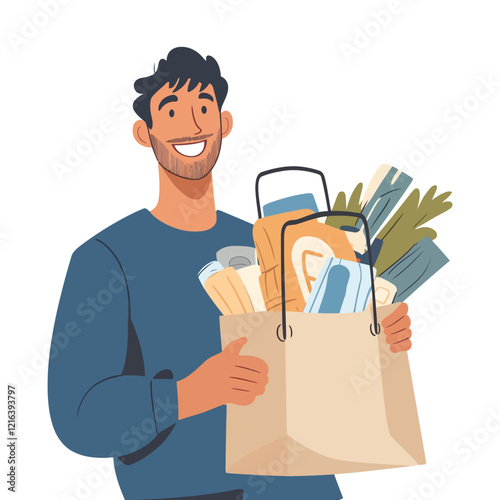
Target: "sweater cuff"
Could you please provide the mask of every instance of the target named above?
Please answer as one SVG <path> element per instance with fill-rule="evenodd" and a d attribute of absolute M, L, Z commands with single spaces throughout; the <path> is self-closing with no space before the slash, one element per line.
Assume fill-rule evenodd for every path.
<path fill-rule="evenodd" d="M 177 423 L 178 419 L 178 403 L 177 384 L 170 370 L 163 370 L 156 375 L 151 381 L 151 399 L 153 410 L 153 414 L 158 434 Z"/>

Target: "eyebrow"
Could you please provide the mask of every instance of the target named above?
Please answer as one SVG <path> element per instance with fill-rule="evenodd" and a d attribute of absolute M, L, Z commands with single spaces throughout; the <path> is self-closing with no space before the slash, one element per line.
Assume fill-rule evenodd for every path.
<path fill-rule="evenodd" d="M 213 98 L 210 94 L 206 93 L 200 93 L 198 97 L 200 98 L 198 99 L 207 99 L 213 102 L 214 99 Z"/>
<path fill-rule="evenodd" d="M 169 95 L 161 101 L 158 107 L 158 110 L 161 110 L 162 107 L 170 102 L 174 102 L 179 100 L 178 99 L 177 96 L 173 95 Z"/>

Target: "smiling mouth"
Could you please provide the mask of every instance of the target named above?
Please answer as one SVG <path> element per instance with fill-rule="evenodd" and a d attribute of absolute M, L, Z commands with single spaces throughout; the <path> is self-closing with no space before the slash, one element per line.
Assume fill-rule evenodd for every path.
<path fill-rule="evenodd" d="M 206 140 L 197 142 L 184 144 L 173 144 L 174 149 L 180 154 L 184 156 L 191 157 L 195 157 L 200 155 L 204 150 L 206 146 Z"/>

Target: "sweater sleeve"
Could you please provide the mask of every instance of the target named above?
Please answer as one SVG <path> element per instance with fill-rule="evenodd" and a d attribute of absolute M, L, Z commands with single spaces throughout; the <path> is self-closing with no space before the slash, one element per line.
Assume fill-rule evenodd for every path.
<path fill-rule="evenodd" d="M 168 367 L 152 377 L 146 377 L 140 347 L 131 317 L 128 282 L 134 277 L 128 275 L 111 249 L 101 241 L 94 239 L 81 246 L 72 256 L 60 299 L 51 346 L 48 379 L 49 408 L 53 425 L 60 440 L 70 449 L 81 454 L 96 457 L 120 457 L 126 464 L 129 457 L 134 461 L 149 453 L 166 439 L 178 419 L 176 381 Z M 127 355 L 132 346 L 140 355 L 140 359 L 131 359 Z"/>

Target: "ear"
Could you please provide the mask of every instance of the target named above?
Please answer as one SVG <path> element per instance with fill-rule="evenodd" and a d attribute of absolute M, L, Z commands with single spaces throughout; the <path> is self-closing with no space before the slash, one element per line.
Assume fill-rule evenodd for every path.
<path fill-rule="evenodd" d="M 151 143 L 146 122 L 143 120 L 139 120 L 134 123 L 133 130 L 133 134 L 136 141 L 141 145 L 145 147 L 151 147 Z"/>
<path fill-rule="evenodd" d="M 233 125 L 233 119 L 231 113 L 228 111 L 223 111 L 221 114 L 221 120 L 222 138 L 224 138 L 228 136 L 232 129 Z"/>

